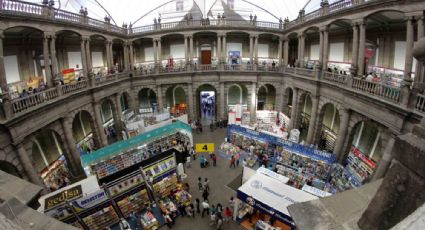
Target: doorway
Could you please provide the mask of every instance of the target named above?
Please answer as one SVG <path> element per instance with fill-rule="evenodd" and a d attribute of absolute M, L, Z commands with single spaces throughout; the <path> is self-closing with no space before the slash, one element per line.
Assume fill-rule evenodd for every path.
<path fill-rule="evenodd" d="M 215 119 L 216 100 L 215 95 L 215 91 L 201 91 L 200 94 L 200 109 L 201 117 L 203 124 L 208 124 Z"/>
<path fill-rule="evenodd" d="M 210 65 L 211 63 L 211 50 L 202 50 L 201 53 L 201 64 L 206 65 Z"/>

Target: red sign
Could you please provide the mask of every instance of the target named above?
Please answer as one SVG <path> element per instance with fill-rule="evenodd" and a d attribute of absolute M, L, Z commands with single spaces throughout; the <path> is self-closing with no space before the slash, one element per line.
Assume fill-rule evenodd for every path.
<path fill-rule="evenodd" d="M 368 165 L 373 169 L 376 167 L 376 163 L 374 162 L 363 154 L 361 151 L 353 146 L 352 145 L 351 152 L 352 152 L 364 162 Z"/>

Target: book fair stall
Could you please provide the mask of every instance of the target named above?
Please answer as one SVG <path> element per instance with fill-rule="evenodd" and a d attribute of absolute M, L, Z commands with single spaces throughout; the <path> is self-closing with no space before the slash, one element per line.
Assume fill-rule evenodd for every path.
<path fill-rule="evenodd" d="M 287 185 L 289 179 L 281 175 L 262 167 L 261 166 L 237 191 L 237 198 L 235 205 L 235 215 L 236 219 L 241 225 L 247 229 L 256 229 L 279 230 L 296 229 L 295 225 L 292 220 L 288 211 L 287 207 L 292 204 L 302 202 L 318 199 L 318 197 L 305 191 L 297 189 L 291 186 Z"/>
<path fill-rule="evenodd" d="M 332 190 L 327 182 L 332 169 L 332 165 L 337 161 L 333 154 L 325 152 L 271 135 L 262 131 L 256 131 L 249 128 L 235 125 L 229 125 L 227 131 L 227 137 L 228 143 L 223 143 L 220 148 L 221 154 L 229 157 L 234 156 L 241 156 L 243 161 L 250 167 L 254 166 L 257 159 L 263 159 L 265 155 L 270 164 L 274 165 L 277 172 L 289 178 L 289 184 L 297 188 L 301 189 L 305 184 L 313 186 L 319 189 L 325 189 Z M 266 164 L 265 167 L 269 166 L 266 162 L 261 162 Z"/>
<path fill-rule="evenodd" d="M 42 207 L 39 211 L 64 222 L 82 229 L 103 229 L 117 224 L 121 218 L 128 218 L 133 214 L 138 215 L 138 224 L 145 229 L 156 229 L 164 223 L 159 203 L 156 203 L 156 198 L 163 200 L 169 199 L 174 202 L 190 203 L 190 194 L 183 190 L 178 180 L 176 155 L 183 154 L 175 148 L 178 143 L 192 143 L 191 129 L 189 125 L 177 120 L 177 121 L 129 139 L 118 142 L 89 154 L 81 156 L 81 162 L 89 178 L 82 181 L 75 183 L 43 197 L 39 201 Z"/>

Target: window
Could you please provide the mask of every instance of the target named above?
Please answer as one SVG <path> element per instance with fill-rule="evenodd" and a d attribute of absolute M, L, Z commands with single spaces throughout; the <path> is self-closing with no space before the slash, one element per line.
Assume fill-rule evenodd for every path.
<path fill-rule="evenodd" d="M 183 11 L 184 7 L 183 0 L 177 0 L 176 3 L 176 11 Z"/>

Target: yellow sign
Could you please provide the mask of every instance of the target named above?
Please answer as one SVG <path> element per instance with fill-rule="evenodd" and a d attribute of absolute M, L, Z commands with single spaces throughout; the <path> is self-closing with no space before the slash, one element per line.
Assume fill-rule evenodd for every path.
<path fill-rule="evenodd" d="M 214 152 L 215 148 L 214 143 L 198 143 L 200 144 L 196 144 L 196 152 Z"/>

